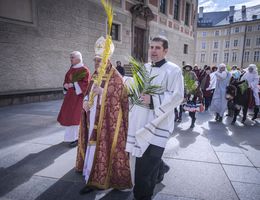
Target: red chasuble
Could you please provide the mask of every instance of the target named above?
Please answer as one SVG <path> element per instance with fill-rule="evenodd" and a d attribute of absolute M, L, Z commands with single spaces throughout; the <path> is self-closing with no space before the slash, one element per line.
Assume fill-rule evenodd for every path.
<path fill-rule="evenodd" d="M 87 185 L 97 187 L 101 189 L 114 188 L 121 189 L 132 188 L 129 160 L 129 155 L 125 150 L 128 126 L 128 114 L 129 110 L 127 90 L 124 86 L 122 77 L 115 68 L 111 67 L 103 78 L 101 86 L 103 88 L 103 92 L 101 101 L 101 105 L 97 105 L 96 110 L 95 124 L 92 136 L 88 142 L 89 114 L 84 111 L 82 113 L 79 136 L 79 140 L 76 165 L 76 170 L 82 172 L 84 163 L 86 149 L 88 144 L 96 144 L 95 154 L 90 176 Z M 91 81 L 89 89 L 93 83 L 93 81 Z"/>
<path fill-rule="evenodd" d="M 83 66 L 78 68 L 72 68 L 72 66 L 66 74 L 65 79 L 63 85 L 66 83 L 72 83 L 76 81 L 77 81 L 80 88 L 82 92 L 81 94 L 77 95 L 74 87 L 68 89 L 67 93 L 66 94 L 57 120 L 61 125 L 66 126 L 79 125 L 80 123 L 81 112 L 83 103 L 84 95 L 85 94 L 90 81 L 90 73 L 88 68 Z"/>

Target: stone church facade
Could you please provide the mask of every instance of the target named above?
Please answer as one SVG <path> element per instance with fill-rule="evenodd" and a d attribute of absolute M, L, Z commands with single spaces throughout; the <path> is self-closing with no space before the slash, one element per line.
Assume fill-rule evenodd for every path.
<path fill-rule="evenodd" d="M 69 53 L 77 49 L 82 53 L 84 62 L 90 69 L 93 72 L 94 43 L 101 35 L 106 36 L 106 17 L 99 0 L 0 0 L 0 6 L 0 105 L 6 105 L 51 99 L 62 98 L 62 85 L 65 73 L 70 68 Z M 114 19 L 112 35 L 115 46 L 115 51 L 111 61 L 115 64 L 115 60 L 120 60 L 124 64 L 128 64 L 128 57 L 133 56 L 142 61 L 148 61 L 148 54 L 149 42 L 152 37 L 159 35 L 165 35 L 169 40 L 169 52 L 166 58 L 181 66 L 186 63 L 194 64 L 195 56 L 195 52 L 194 47 L 196 26 L 197 0 L 113 0 L 114 14 Z"/>

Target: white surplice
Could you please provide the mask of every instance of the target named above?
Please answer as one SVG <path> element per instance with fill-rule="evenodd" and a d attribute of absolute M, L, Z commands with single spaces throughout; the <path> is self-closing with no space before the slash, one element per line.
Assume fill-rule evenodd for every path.
<path fill-rule="evenodd" d="M 149 71 L 151 76 L 158 75 L 153 80 L 152 85 L 159 85 L 162 87 L 162 91 L 159 95 L 155 95 L 152 97 L 154 106 L 154 110 L 142 107 L 135 105 L 131 108 L 129 115 L 129 124 L 127 141 L 126 150 L 128 152 L 133 156 L 137 157 L 141 157 L 149 145 L 151 144 L 165 148 L 167 142 L 170 135 L 174 129 L 174 108 L 179 106 L 183 100 L 184 96 L 184 86 L 182 72 L 180 67 L 175 64 L 170 62 L 167 62 L 160 67 L 151 67 L 151 62 L 145 65 L 146 69 Z"/>

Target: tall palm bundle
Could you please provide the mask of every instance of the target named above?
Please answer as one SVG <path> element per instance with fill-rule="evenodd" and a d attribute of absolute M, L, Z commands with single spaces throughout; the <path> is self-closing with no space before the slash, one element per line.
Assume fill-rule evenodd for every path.
<path fill-rule="evenodd" d="M 112 39 L 110 35 L 112 26 L 113 18 L 113 11 L 112 6 L 110 2 L 106 0 L 101 0 L 101 2 L 105 10 L 107 16 L 108 26 L 108 34 L 107 32 L 104 48 L 104 50 L 102 54 L 102 62 L 100 67 L 98 70 L 98 76 L 94 79 L 94 83 L 99 86 L 100 86 L 101 82 L 102 82 L 102 78 L 105 74 L 109 57 L 110 53 L 110 46 L 112 42 Z M 90 93 L 89 105 L 91 106 L 93 105 L 94 99 L 95 96 L 93 92 Z"/>
<path fill-rule="evenodd" d="M 133 83 L 128 87 L 128 91 L 130 99 L 132 104 L 143 106 L 145 106 L 141 100 L 140 97 L 140 95 L 145 94 L 151 95 L 160 94 L 162 91 L 162 87 L 158 85 L 152 85 L 152 82 L 155 77 L 157 77 L 157 75 L 155 76 L 151 76 L 150 78 L 150 73 L 146 70 L 145 66 L 132 57 L 130 57 L 129 62 L 130 63 L 132 67 L 131 68 L 133 76 Z"/>
<path fill-rule="evenodd" d="M 189 72 L 184 72 L 183 77 L 184 75 L 184 86 L 187 94 L 193 94 L 195 93 L 197 88 L 197 84 L 195 80 L 194 80 Z"/>

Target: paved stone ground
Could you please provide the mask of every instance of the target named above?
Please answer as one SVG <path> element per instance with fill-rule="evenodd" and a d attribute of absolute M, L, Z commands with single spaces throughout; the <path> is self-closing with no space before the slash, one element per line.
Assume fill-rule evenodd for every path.
<path fill-rule="evenodd" d="M 234 127 L 230 125 L 230 119 L 225 119 L 223 123 L 213 122 L 213 116 L 208 112 L 198 113 L 196 126 L 193 130 L 189 130 L 190 120 L 186 113 L 182 124 L 176 124 L 176 129 L 169 141 L 163 158 L 171 167 L 162 183 L 157 185 L 153 200 L 192 200 L 196 199 L 219 200 L 239 199 L 244 200 L 260 200 L 260 120 L 254 122 L 247 120 L 245 125 L 238 122 Z M 63 143 L 63 128 L 55 121 L 62 101 L 50 101 L 0 108 L 0 199 L 7 200 L 15 199 L 24 200 L 55 200 L 59 199 L 64 200 L 96 199 L 111 200 L 129 200 L 133 198 L 132 192 L 110 191 L 89 194 L 84 196 L 79 196 L 79 190 L 85 185 L 82 176 L 74 171 L 76 148 L 69 148 L 67 144 Z"/>

